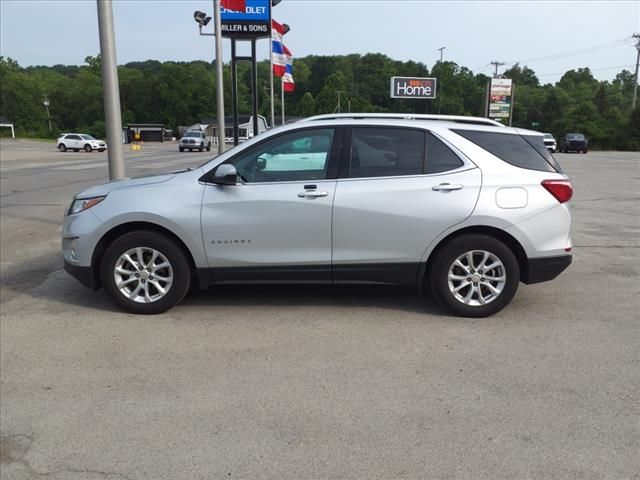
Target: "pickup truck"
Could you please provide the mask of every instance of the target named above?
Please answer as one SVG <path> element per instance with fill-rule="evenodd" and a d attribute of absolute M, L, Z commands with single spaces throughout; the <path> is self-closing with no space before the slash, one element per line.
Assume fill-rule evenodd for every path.
<path fill-rule="evenodd" d="M 197 150 L 201 152 L 205 150 L 210 151 L 212 143 L 210 138 L 208 138 L 204 132 L 195 130 L 190 130 L 192 131 L 187 131 L 180 141 L 179 146 L 179 151 L 183 153 L 185 149 L 190 151 Z"/>

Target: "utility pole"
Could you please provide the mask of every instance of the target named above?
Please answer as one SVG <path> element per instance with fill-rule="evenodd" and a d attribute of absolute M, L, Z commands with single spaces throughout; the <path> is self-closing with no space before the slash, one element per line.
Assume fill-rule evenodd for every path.
<path fill-rule="evenodd" d="M 116 180 L 125 178 L 125 168 L 122 143 L 122 125 L 120 100 L 113 19 L 112 0 L 97 0 L 100 44 L 102 77 L 104 104 L 108 149 L 108 167 L 110 180 Z"/>
<path fill-rule="evenodd" d="M 505 63 L 504 62 L 494 61 L 492 62 L 490 62 L 490 64 L 495 66 L 495 71 L 493 79 L 498 77 L 498 67 L 501 66 L 505 65 Z"/>
<path fill-rule="evenodd" d="M 440 63 L 444 62 L 443 61 L 443 51 L 447 48 L 444 46 L 437 49 L 438 50 L 440 51 Z"/>
<path fill-rule="evenodd" d="M 338 90 L 337 93 L 338 97 L 337 112 L 337 113 L 341 113 L 341 94 L 347 92 Z"/>
<path fill-rule="evenodd" d="M 52 128 L 50 114 L 49 108 L 50 104 L 49 100 L 47 95 L 45 93 L 44 97 L 43 106 L 45 106 L 47 117 L 49 130 L 50 134 L 52 132 Z"/>
<path fill-rule="evenodd" d="M 225 152 L 225 143 L 226 139 L 224 101 L 223 70 L 222 45 L 222 30 L 221 23 L 220 0 L 213 0 L 214 8 L 215 47 L 215 51 L 216 57 L 215 62 L 217 95 L 216 99 L 217 107 L 217 122 L 218 144 L 218 153 L 221 154 Z"/>
<path fill-rule="evenodd" d="M 638 80 L 639 80 L 638 75 L 640 59 L 640 34 L 636 33 L 631 36 L 637 41 L 635 47 L 637 52 L 634 81 L 634 87 L 632 104 L 632 108 L 635 109 L 637 100 Z"/>

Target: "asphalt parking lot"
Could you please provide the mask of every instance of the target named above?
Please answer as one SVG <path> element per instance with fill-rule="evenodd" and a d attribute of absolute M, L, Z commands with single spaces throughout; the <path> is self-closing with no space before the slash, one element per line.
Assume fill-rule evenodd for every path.
<path fill-rule="evenodd" d="M 640 153 L 599 152 L 555 155 L 574 183 L 574 264 L 554 282 L 521 287 L 511 305 L 494 317 L 478 320 L 455 318 L 411 290 L 387 288 L 288 286 L 224 287 L 190 294 L 180 306 L 161 316 L 138 317 L 115 310 L 104 293 L 87 290 L 62 270 L 59 235 L 63 213 L 74 193 L 107 179 L 106 153 L 58 153 L 52 142 L 0 141 L 0 355 L 0 479 L 70 479 L 75 480 L 261 478 L 296 479 L 639 479 L 640 459 Z M 126 151 L 127 174 L 131 176 L 196 166 L 212 156 L 207 153 L 178 153 L 176 144 L 145 145 L 141 152 Z"/>

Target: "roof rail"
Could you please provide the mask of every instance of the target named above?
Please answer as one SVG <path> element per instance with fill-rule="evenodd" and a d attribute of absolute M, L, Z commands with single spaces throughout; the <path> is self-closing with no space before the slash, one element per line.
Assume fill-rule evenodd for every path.
<path fill-rule="evenodd" d="M 427 114 L 397 113 L 342 113 L 340 114 L 325 114 L 313 116 L 300 120 L 302 122 L 339 119 L 389 119 L 412 120 L 424 120 L 445 121 L 468 124 L 472 124 L 494 126 L 500 126 L 505 127 L 505 125 L 497 121 L 488 118 L 467 116 Z"/>

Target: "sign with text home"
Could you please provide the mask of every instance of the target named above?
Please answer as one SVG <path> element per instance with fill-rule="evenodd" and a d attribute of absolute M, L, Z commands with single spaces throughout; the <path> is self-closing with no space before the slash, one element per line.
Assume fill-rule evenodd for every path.
<path fill-rule="evenodd" d="M 392 98 L 425 99 L 436 99 L 436 78 L 399 77 L 391 77 L 391 89 L 390 93 Z"/>
<path fill-rule="evenodd" d="M 245 39 L 268 37 L 271 35 L 271 25 L 270 12 L 271 0 L 246 0 L 245 12 L 238 12 L 222 8 L 221 9 L 222 35 L 226 37 Z"/>

